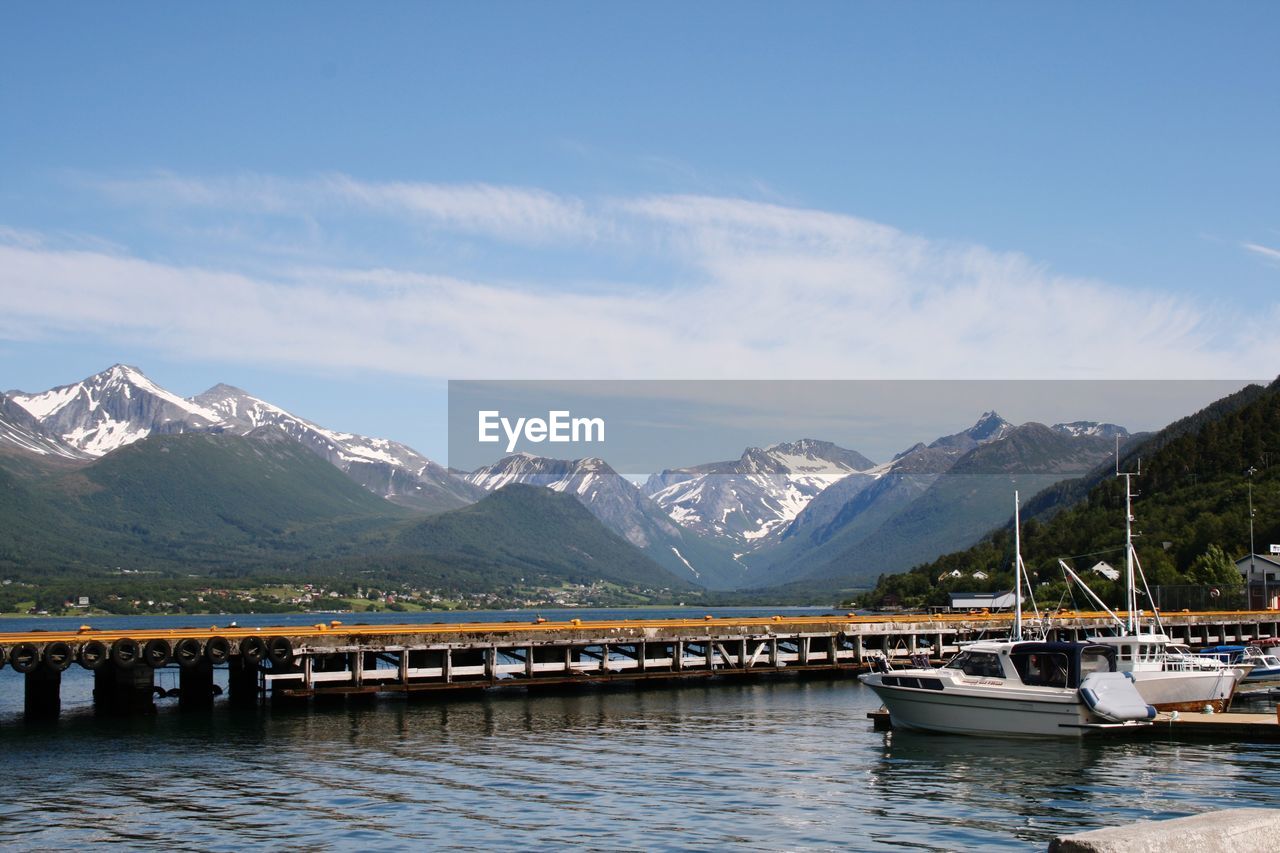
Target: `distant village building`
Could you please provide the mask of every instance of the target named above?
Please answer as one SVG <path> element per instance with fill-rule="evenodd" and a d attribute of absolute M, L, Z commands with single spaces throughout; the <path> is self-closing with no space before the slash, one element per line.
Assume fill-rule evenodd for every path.
<path fill-rule="evenodd" d="M 1247 590 L 1250 609 L 1276 609 L 1280 604 L 1280 563 L 1280 559 L 1272 555 L 1253 554 L 1243 556 L 1235 561 L 1235 566 L 1241 574 Z"/>
<path fill-rule="evenodd" d="M 966 593 L 954 592 L 949 594 L 949 605 L 952 610 L 1011 609 L 1016 601 L 1013 591 L 1002 593 Z"/>
<path fill-rule="evenodd" d="M 975 572 L 971 575 L 975 579 L 983 580 L 988 579 L 989 575 L 985 572 L 980 570 Z"/>

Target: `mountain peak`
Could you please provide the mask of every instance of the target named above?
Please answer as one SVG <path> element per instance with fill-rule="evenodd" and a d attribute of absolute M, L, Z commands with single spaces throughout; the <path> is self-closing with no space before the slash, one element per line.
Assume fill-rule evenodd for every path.
<path fill-rule="evenodd" d="M 1003 418 L 994 409 L 983 413 L 971 427 L 961 432 L 939 438 L 929 445 L 930 448 L 962 453 L 979 445 L 999 440 L 1015 428 L 1013 424 Z"/>
<path fill-rule="evenodd" d="M 224 383 L 218 383 L 192 399 L 196 399 L 214 396 L 225 397 L 229 396 L 246 397 L 253 397 L 249 393 L 240 388 Z"/>
<path fill-rule="evenodd" d="M 132 365 L 116 364 L 79 382 L 57 387 L 38 394 L 13 393 L 11 399 L 32 414 L 46 431 L 92 456 L 99 456 L 153 434 L 165 434 L 217 428 L 222 419 L 217 412 L 186 400 L 158 386 Z"/>

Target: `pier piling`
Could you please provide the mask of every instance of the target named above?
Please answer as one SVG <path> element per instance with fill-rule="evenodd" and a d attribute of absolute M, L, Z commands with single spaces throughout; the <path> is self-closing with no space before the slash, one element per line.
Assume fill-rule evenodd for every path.
<path fill-rule="evenodd" d="M 93 696 L 96 711 L 110 715 L 143 715 L 155 713 L 154 668 L 141 663 L 123 665 L 108 661 L 94 671 L 94 687 Z"/>
<path fill-rule="evenodd" d="M 42 662 L 24 675 L 24 716 L 30 722 L 43 722 L 55 720 L 60 712 L 61 700 L 60 701 L 61 670 Z"/>

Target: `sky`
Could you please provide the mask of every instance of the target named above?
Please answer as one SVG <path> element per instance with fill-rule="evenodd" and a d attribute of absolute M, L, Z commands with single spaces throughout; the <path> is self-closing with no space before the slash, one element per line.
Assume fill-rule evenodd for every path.
<path fill-rule="evenodd" d="M 1280 7 L 1273 3 L 720 3 L 576 4 L 550 3 L 222 4 L 218 6 L 0 5 L 0 389 L 44 390 L 124 361 L 182 395 L 225 381 L 330 427 L 403 440 L 435 458 L 444 458 L 448 379 L 1228 379 L 1275 376 L 1280 360 L 1280 168 Z M 989 407 L 976 400 L 960 429 Z"/>

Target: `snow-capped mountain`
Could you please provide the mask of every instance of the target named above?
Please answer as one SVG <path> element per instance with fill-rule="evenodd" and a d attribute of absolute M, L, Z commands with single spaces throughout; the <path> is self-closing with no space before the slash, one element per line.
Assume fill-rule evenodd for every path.
<path fill-rule="evenodd" d="M 722 539 L 742 554 L 758 548 L 792 521 L 816 495 L 853 474 L 874 468 L 874 463 L 860 454 L 825 441 L 804 439 L 763 448 L 748 448 L 739 459 L 665 471 L 651 476 L 642 489 L 677 522 L 700 534 Z"/>
<path fill-rule="evenodd" d="M 858 577 L 858 583 L 883 571 L 896 571 L 973 541 L 1008 516 L 1008 501 L 1015 487 L 1029 495 L 1061 479 L 1088 471 L 1110 454 L 1109 430 L 1124 430 L 1119 427 L 1080 422 L 1065 430 L 1030 422 L 1017 427 L 988 411 L 973 427 L 925 445 L 919 442 L 896 456 L 890 462 L 858 475 L 873 481 L 843 480 L 816 497 L 782 533 L 777 546 L 745 560 L 751 567 L 749 582 L 765 584 L 816 576 Z"/>
<path fill-rule="evenodd" d="M 407 446 L 393 441 L 328 430 L 229 385 L 218 385 L 195 397 L 184 398 L 159 387 L 134 366 L 116 365 L 85 380 L 39 393 L 9 392 L 9 397 L 29 416 L 42 434 L 54 437 L 74 451 L 95 458 L 152 435 L 191 432 L 224 432 L 242 435 L 261 427 L 278 430 L 330 462 L 373 493 L 403 505 L 433 510 L 456 508 L 477 500 L 483 493 Z"/>
<path fill-rule="evenodd" d="M 730 555 L 709 547 L 676 523 L 635 485 L 598 458 L 562 460 L 517 453 L 470 473 L 466 478 L 468 483 L 488 491 L 493 491 L 511 483 L 537 485 L 574 496 L 608 527 L 678 576 L 715 588 L 731 587 L 740 580 L 742 569 Z"/>
<path fill-rule="evenodd" d="M 233 386 L 220 384 L 189 400 L 192 404 L 217 414 L 223 431 L 242 433 L 264 427 L 279 430 L 331 463 L 369 490 L 401 505 L 428 509 L 443 509 L 461 506 L 478 500 L 483 493 L 408 446 L 391 440 L 329 430 Z"/>
<path fill-rule="evenodd" d="M 1074 421 L 1076 422 L 1054 424 L 1050 427 L 1053 431 L 1076 437 L 1099 437 L 1111 439 L 1119 438 L 1123 440 L 1130 435 L 1128 430 L 1116 424 L 1087 421 Z"/>
<path fill-rule="evenodd" d="M 980 445 L 1000 440 L 1016 427 L 993 410 L 983 413 L 973 426 L 961 432 L 939 438 L 930 444 L 930 448 L 945 450 L 957 454 L 962 454 Z"/>
<path fill-rule="evenodd" d="M 35 394 L 12 391 L 7 395 L 36 419 L 44 431 L 91 456 L 99 456 L 153 434 L 169 434 L 193 431 L 217 431 L 221 420 L 218 414 L 161 388 L 132 366 L 118 364 L 82 381 Z"/>
<path fill-rule="evenodd" d="M 37 420 L 27 410 L 0 393 L 0 449 L 13 449 L 47 458 L 80 461 L 92 458 L 86 453 L 64 442 L 56 436 L 46 433 Z"/>

